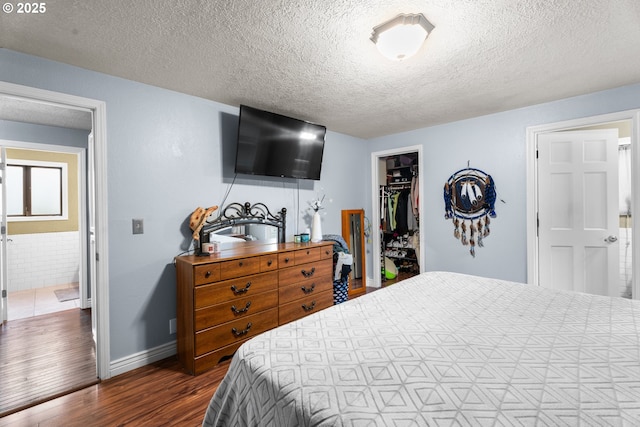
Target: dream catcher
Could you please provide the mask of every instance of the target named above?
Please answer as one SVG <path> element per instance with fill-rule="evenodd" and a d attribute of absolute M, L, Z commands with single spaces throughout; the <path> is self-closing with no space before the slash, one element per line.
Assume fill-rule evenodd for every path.
<path fill-rule="evenodd" d="M 480 170 L 468 167 L 453 174 L 444 185 L 445 218 L 453 220 L 455 238 L 461 241 L 464 246 L 470 246 L 470 254 L 475 258 L 475 246 L 483 247 L 483 239 L 490 234 L 490 218 L 496 218 L 495 206 L 496 196 L 495 185 L 491 176 Z"/>

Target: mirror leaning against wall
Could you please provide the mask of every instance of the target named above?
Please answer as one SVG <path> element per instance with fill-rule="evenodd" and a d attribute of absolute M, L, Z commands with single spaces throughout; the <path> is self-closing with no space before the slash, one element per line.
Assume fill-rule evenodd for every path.
<path fill-rule="evenodd" d="M 354 209 L 352 210 L 342 210 L 341 214 L 342 224 L 342 236 L 347 243 L 351 254 L 353 255 L 353 263 L 352 270 L 349 276 L 349 297 L 366 293 L 366 279 L 365 256 L 364 243 L 365 245 L 364 232 L 364 209 Z"/>

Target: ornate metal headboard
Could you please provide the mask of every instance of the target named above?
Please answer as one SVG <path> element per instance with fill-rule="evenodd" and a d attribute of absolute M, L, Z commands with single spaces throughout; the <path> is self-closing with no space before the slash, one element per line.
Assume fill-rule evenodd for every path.
<path fill-rule="evenodd" d="M 262 203 L 251 204 L 247 202 L 243 204 L 237 203 L 231 203 L 221 209 L 219 216 L 210 222 L 207 221 L 200 232 L 200 242 L 202 242 L 205 235 L 219 230 L 238 225 L 257 224 L 267 225 L 277 227 L 278 231 L 278 242 L 284 243 L 286 238 L 286 208 L 283 208 L 275 214 L 271 213 L 266 205 Z"/>

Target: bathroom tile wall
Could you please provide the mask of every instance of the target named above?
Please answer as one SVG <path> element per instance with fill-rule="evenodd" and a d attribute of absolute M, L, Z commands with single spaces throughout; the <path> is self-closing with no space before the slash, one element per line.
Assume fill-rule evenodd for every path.
<path fill-rule="evenodd" d="M 80 258 L 80 237 L 79 232 L 61 232 L 57 233 L 47 233 L 10 235 L 7 245 L 8 265 L 8 288 L 9 292 L 47 287 L 56 285 L 73 283 L 79 281 Z"/>

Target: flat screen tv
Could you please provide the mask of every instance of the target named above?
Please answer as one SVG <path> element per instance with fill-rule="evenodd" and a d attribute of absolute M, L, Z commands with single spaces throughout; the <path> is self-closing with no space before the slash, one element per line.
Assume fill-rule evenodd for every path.
<path fill-rule="evenodd" d="M 254 108 L 241 104 L 240 110 L 235 168 L 236 173 L 304 179 L 320 180 L 326 127 L 301 120 Z"/>

